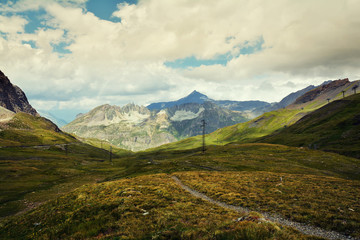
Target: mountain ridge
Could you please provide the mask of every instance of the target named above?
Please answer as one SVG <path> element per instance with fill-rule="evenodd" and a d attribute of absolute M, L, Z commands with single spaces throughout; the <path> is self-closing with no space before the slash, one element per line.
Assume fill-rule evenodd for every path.
<path fill-rule="evenodd" d="M 334 152 L 353 157 L 360 158 L 360 149 L 355 146 L 360 146 L 360 113 L 356 110 L 360 109 L 360 94 L 355 94 L 332 102 L 308 114 L 292 125 L 286 128 L 280 129 L 269 135 L 257 140 L 257 142 L 262 142 L 289 145 L 287 146 L 307 147 L 321 150 Z"/>
<path fill-rule="evenodd" d="M 179 105 L 187 103 L 199 103 L 201 104 L 205 102 L 206 101 L 214 101 L 205 95 L 195 90 L 188 95 L 187 96 L 174 101 L 164 102 L 151 103 L 146 107 L 150 110 L 161 110 L 163 109 L 172 107 L 176 105 Z"/>
<path fill-rule="evenodd" d="M 338 99 L 342 99 L 343 97 L 342 91 L 345 91 L 346 95 L 350 93 L 355 85 L 359 85 L 360 79 L 352 82 L 348 81 L 344 81 L 340 79 L 329 82 L 325 85 L 321 85 L 311 91 L 318 91 L 318 89 L 330 89 L 319 94 L 313 99 L 304 103 L 300 102 L 291 104 L 284 108 L 282 108 L 265 113 L 247 122 L 237 124 L 221 128 L 207 135 L 206 140 L 208 144 L 226 144 L 234 142 L 244 143 L 255 142 L 259 139 L 272 133 L 280 129 L 288 127 L 295 123 L 303 117 L 317 109 L 329 103 L 328 102 L 327 98 L 331 97 L 331 101 Z M 171 143 L 160 147 L 157 149 L 186 149 L 199 147 L 203 141 L 198 137 L 187 138 L 176 143 Z M 337 88 L 333 88 L 333 86 L 338 86 Z M 307 94 L 306 92 L 303 96 Z"/>

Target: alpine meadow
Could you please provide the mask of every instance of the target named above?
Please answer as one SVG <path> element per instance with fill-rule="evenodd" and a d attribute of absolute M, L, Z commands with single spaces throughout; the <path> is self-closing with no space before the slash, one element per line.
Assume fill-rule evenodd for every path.
<path fill-rule="evenodd" d="M 0 6 L 0 239 L 99 239 L 278 240 L 360 240 L 360 87 L 360 1 L 346 0 L 316 0 L 310 1 L 272 0 L 175 1 L 159 0 L 3 0 Z"/>

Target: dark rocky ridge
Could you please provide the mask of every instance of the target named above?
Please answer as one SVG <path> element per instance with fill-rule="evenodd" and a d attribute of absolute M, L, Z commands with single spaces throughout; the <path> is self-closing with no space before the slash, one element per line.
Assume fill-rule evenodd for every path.
<path fill-rule="evenodd" d="M 0 71 L 0 106 L 1 106 L 9 110 L 17 113 L 18 112 L 24 112 L 30 114 L 34 116 L 39 116 L 39 115 L 35 109 L 29 103 L 25 94 L 20 88 L 15 85 L 12 84 L 2 71 Z"/>
<path fill-rule="evenodd" d="M 300 104 L 312 101 L 320 95 L 321 95 L 336 89 L 349 83 L 350 83 L 349 79 L 348 78 L 344 78 L 346 79 L 331 81 L 330 83 L 322 85 L 314 89 L 309 91 L 303 95 L 296 99 L 297 100 L 293 103 L 296 104 Z"/>

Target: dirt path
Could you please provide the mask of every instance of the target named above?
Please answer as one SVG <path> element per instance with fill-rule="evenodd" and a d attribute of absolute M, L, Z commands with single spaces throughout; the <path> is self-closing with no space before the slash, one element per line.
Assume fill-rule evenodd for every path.
<path fill-rule="evenodd" d="M 302 233 L 307 235 L 311 235 L 325 238 L 333 240 L 339 239 L 346 240 L 358 240 L 358 239 L 350 237 L 334 231 L 330 231 L 326 230 L 316 227 L 301 223 L 295 222 L 288 220 L 276 215 L 264 212 L 260 212 L 265 218 L 269 220 L 283 225 L 292 227 L 296 229 Z M 186 185 L 176 176 L 170 177 L 182 188 L 187 191 L 194 196 L 224 208 L 239 212 L 240 213 L 247 213 L 251 211 L 250 209 L 232 205 L 227 204 L 213 199 L 191 188 Z"/>

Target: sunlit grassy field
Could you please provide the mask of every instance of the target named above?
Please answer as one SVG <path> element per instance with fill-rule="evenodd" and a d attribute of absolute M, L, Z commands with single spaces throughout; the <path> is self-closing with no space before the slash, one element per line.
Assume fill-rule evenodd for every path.
<path fill-rule="evenodd" d="M 47 203 L 28 213 L 18 217 L 12 217 L 1 223 L 0 238 L 35 239 L 106 239 L 110 238 L 115 239 L 285 239 L 317 239 L 305 236 L 289 228 L 261 220 L 260 214 L 250 213 L 250 218 L 245 221 L 237 222 L 237 219 L 244 215 L 221 208 L 194 197 L 180 188 L 165 174 L 157 174 L 92 185 L 83 186 L 72 192 Z"/>
<path fill-rule="evenodd" d="M 188 239 L 226 239 L 230 238 L 259 239 L 300 239 L 304 237 L 289 229 L 269 223 L 245 222 L 234 222 L 238 215 L 208 204 L 185 193 L 171 180 L 170 175 L 175 173 L 181 178 L 189 176 L 194 172 L 194 179 L 201 174 L 208 174 L 209 182 L 202 182 L 200 176 L 198 183 L 208 190 L 208 194 L 225 202 L 243 204 L 257 210 L 275 212 L 291 219 L 305 222 L 346 233 L 358 226 L 359 220 L 356 212 L 346 215 L 339 211 L 346 219 L 334 217 L 338 212 L 331 207 L 334 201 L 331 194 L 324 192 L 323 202 L 313 203 L 313 191 L 303 191 L 298 197 L 296 189 L 307 186 L 311 189 L 327 189 L 322 187 L 327 180 L 339 187 L 335 191 L 341 211 L 358 211 L 359 207 L 353 203 L 353 196 L 357 196 L 360 168 L 360 160 L 336 154 L 302 148 L 268 144 L 230 144 L 223 146 L 209 146 L 204 154 L 198 149 L 115 154 L 110 162 L 109 151 L 85 144 L 77 143 L 68 145 L 67 150 L 60 146 L 54 146 L 47 148 L 0 148 L 1 214 L 2 238 L 24 239 L 29 238 L 45 239 L 57 236 L 61 238 L 97 238 L 116 237 L 123 239 L 145 238 L 166 239 L 170 237 Z M 232 174 L 244 174 L 243 183 L 248 191 L 256 193 L 247 199 L 239 195 L 237 188 L 229 188 Z M 267 184 L 261 176 L 264 172 L 271 181 Z M 323 226 L 319 221 L 319 214 L 325 214 Z M 261 181 L 253 190 L 251 181 Z M 284 182 L 278 186 L 271 186 L 280 183 L 279 176 L 283 176 Z M 132 194 L 117 195 L 120 191 L 128 191 Z M 279 198 L 277 190 L 282 191 L 283 199 Z M 159 187 L 163 194 L 155 194 Z M 321 206 L 327 207 L 317 213 Z M 138 231 L 132 229 L 139 224 Z M 300 206 L 293 199 L 299 199 Z M 138 186 L 146 186 L 143 190 Z M 212 193 L 218 190 L 218 195 Z M 304 203 L 310 201 L 310 205 Z"/>
<path fill-rule="evenodd" d="M 187 185 L 217 200 L 263 212 L 270 212 L 295 221 L 309 224 L 331 230 L 336 230 L 355 237 L 360 237 L 360 182 L 331 177 L 297 174 L 276 173 L 262 172 L 187 172 L 175 174 Z"/>

